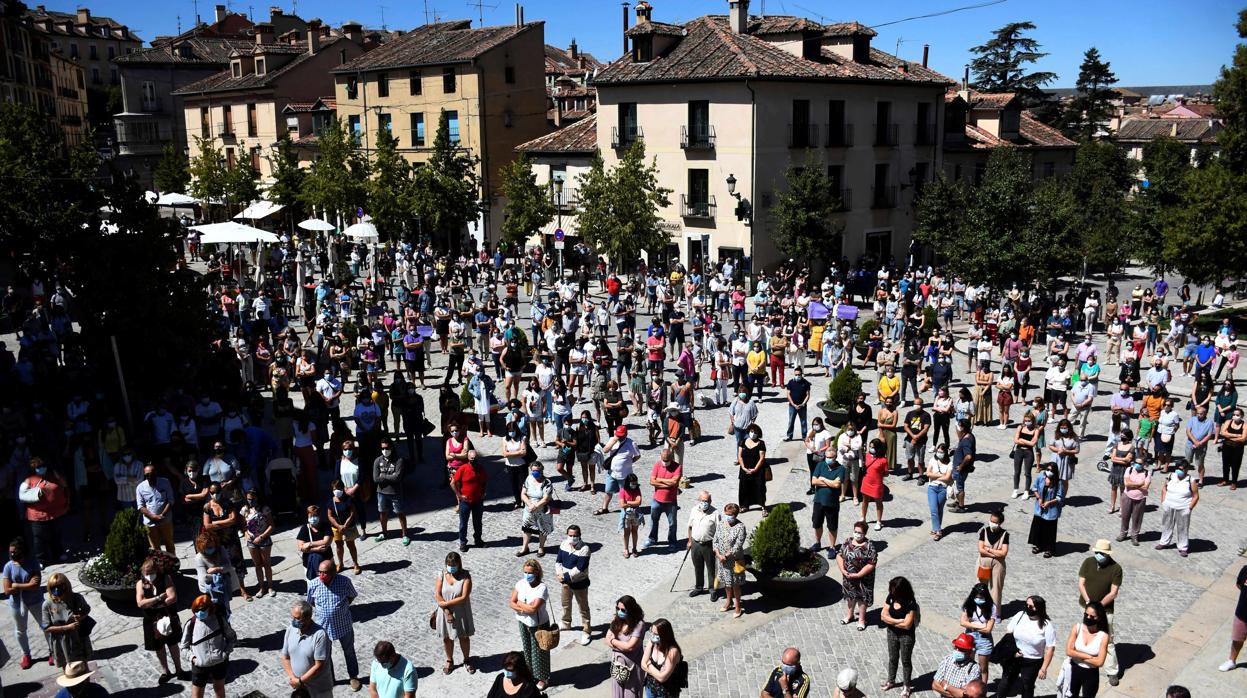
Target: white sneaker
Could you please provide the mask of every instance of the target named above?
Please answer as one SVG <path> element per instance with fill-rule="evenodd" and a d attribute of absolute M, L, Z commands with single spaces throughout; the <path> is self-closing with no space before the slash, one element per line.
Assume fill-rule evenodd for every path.
<path fill-rule="evenodd" d="M 877 521 L 874 527 L 875 532 L 876 531 L 881 531 L 882 529 L 882 523 Z"/>
<path fill-rule="evenodd" d="M 1011 494 L 1011 498 L 1018 498 L 1021 494 L 1018 490 L 1014 489 Z"/>
<path fill-rule="evenodd" d="M 1030 498 L 1030 494 L 1029 490 L 1022 493 L 1022 497 L 1020 497 L 1024 500 L 1026 500 Z"/>
<path fill-rule="evenodd" d="M 582 635 L 579 642 L 582 646 L 586 646 L 590 644 L 590 635 L 582 633 Z"/>
<path fill-rule="evenodd" d="M 1000 423 L 997 428 L 1000 430 L 1005 430 L 1007 427 L 1007 425 L 1003 423 Z"/>
<path fill-rule="evenodd" d="M 1219 664 L 1218 670 L 1222 672 L 1227 672 L 1232 670 L 1237 667 L 1237 663 L 1232 660 L 1227 660 L 1220 665 Z"/>

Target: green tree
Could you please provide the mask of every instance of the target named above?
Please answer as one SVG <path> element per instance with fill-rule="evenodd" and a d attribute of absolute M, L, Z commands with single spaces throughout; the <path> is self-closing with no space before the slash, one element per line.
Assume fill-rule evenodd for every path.
<path fill-rule="evenodd" d="M 1142 184 L 1129 202 L 1132 222 L 1129 238 L 1133 258 L 1162 274 L 1167 263 L 1164 254 L 1165 243 L 1164 236 L 1165 224 L 1182 204 L 1186 189 L 1187 177 L 1192 168 L 1189 147 L 1164 134 L 1144 145 L 1141 164 L 1146 186 Z"/>
<path fill-rule="evenodd" d="M 1186 178 L 1182 203 L 1165 222 L 1164 239 L 1165 258 L 1184 276 L 1199 284 L 1218 282 L 1227 275 L 1239 275 L 1247 266 L 1247 201 L 1243 176 L 1233 172 L 1231 163 L 1226 158 L 1214 158 L 1205 167 L 1193 169 Z"/>
<path fill-rule="evenodd" d="M 398 151 L 398 141 L 384 125 L 377 130 L 372 166 L 372 177 L 368 182 L 368 204 L 366 208 L 383 239 L 398 239 L 410 217 L 409 191 L 410 187 L 410 166 Z"/>
<path fill-rule="evenodd" d="M 553 219 L 556 212 L 547 189 L 538 186 L 530 161 L 522 154 L 501 169 L 501 192 L 507 200 L 501 229 L 503 242 L 522 247 L 529 236 L 539 231 Z"/>
<path fill-rule="evenodd" d="M 984 44 L 971 48 L 971 52 L 978 56 L 969 63 L 973 78 L 972 87 L 985 92 L 1013 92 L 1018 94 L 1027 108 L 1037 107 L 1046 100 L 1042 87 L 1055 79 L 1056 75 L 1050 72 L 1027 72 L 1029 66 L 1049 54 L 1040 51 L 1040 43 L 1024 34 L 1037 28 L 1031 21 L 1010 23 L 994 31 L 993 38 Z"/>
<path fill-rule="evenodd" d="M 189 188 L 190 195 L 202 202 L 209 215 L 209 220 L 213 219 L 211 202 L 225 201 L 228 184 L 228 173 L 222 153 L 213 140 L 196 137 L 199 154 L 190 161 L 189 173 L 192 177 Z"/>
<path fill-rule="evenodd" d="M 288 133 L 283 133 L 275 145 L 272 166 L 272 183 L 267 192 L 268 198 L 272 203 L 283 206 L 283 217 L 291 226 L 302 217 L 303 203 L 301 194 L 307 171 L 300 167 L 296 149 Z"/>
<path fill-rule="evenodd" d="M 963 181 L 950 181 L 942 172 L 924 186 L 916 204 L 915 232 L 914 237 L 916 241 L 937 251 L 951 267 L 959 267 L 967 253 L 973 253 L 972 246 L 962 247 L 962 234 L 966 224 L 966 214 L 970 199 L 968 190 Z M 955 273 L 962 273 L 962 269 L 954 268 Z"/>
<path fill-rule="evenodd" d="M 1103 128 L 1107 128 L 1107 123 L 1113 114 L 1114 108 L 1111 102 L 1115 96 L 1112 86 L 1118 82 L 1107 61 L 1103 61 L 1096 47 L 1091 47 L 1085 52 L 1076 84 L 1076 94 L 1066 109 L 1063 118 L 1063 129 L 1068 137 L 1078 140 L 1091 140 Z"/>
<path fill-rule="evenodd" d="M 336 218 L 349 219 L 355 215 L 356 209 L 364 205 L 366 198 L 369 164 L 353 134 L 349 132 L 339 119 L 333 117 L 325 125 L 318 136 L 319 158 L 304 179 L 300 198 L 306 207 L 322 213 L 330 223 L 336 223 Z"/>
<path fill-rule="evenodd" d="M 832 182 L 811 151 L 807 151 L 804 166 L 788 168 L 786 175 L 787 189 L 778 195 L 772 215 L 775 222 L 775 242 L 779 250 L 790 258 L 808 260 L 812 265 L 839 258 L 843 226 L 832 218 L 839 205 L 839 192 L 833 191 Z"/>
<path fill-rule="evenodd" d="M 1220 78 L 1213 85 L 1213 96 L 1226 127 L 1218 134 L 1217 139 L 1221 149 L 1221 154 L 1232 173 L 1239 175 L 1247 175 L 1247 43 L 1240 43 L 1236 46 L 1231 66 L 1222 66 Z M 1247 38 L 1247 8 L 1239 12 L 1236 28 L 1240 38 Z"/>
<path fill-rule="evenodd" d="M 643 140 L 637 140 L 629 149 L 622 160 L 610 171 L 606 171 L 600 156 L 595 156 L 589 172 L 577 177 L 582 210 L 578 216 L 578 226 L 587 243 L 599 252 L 608 256 L 613 269 L 624 269 L 640 258 L 641 252 L 664 251 L 670 236 L 658 227 L 658 209 L 672 205 L 668 197 L 671 190 L 658 185 L 656 162 L 646 160 Z"/>
<path fill-rule="evenodd" d="M 153 171 L 153 183 L 158 192 L 165 193 L 185 193 L 191 179 L 186 156 L 170 142 L 164 146 L 161 157 Z"/>
<path fill-rule="evenodd" d="M 481 181 L 478 172 L 479 161 L 450 138 L 448 114 L 443 110 L 440 115 L 431 155 L 424 165 L 416 168 L 412 178 L 412 209 L 421 219 L 423 228 L 436 244 L 446 241 L 448 249 L 457 249 L 463 232 L 468 224 L 477 220 L 482 210 L 480 198 Z"/>
<path fill-rule="evenodd" d="M 1136 164 L 1126 156 L 1126 152 L 1112 143 L 1101 141 L 1086 141 L 1080 145 L 1076 153 L 1074 167 L 1068 178 L 1068 186 L 1078 202 L 1076 223 L 1080 234 L 1076 250 L 1089 269 L 1113 273 L 1129 261 L 1130 250 L 1129 239 L 1131 212 L 1126 197 L 1137 181 L 1135 177 Z"/>
<path fill-rule="evenodd" d="M 233 168 L 226 171 L 224 178 L 224 200 L 230 216 L 260 199 L 259 182 L 259 173 L 248 159 L 237 163 Z"/>

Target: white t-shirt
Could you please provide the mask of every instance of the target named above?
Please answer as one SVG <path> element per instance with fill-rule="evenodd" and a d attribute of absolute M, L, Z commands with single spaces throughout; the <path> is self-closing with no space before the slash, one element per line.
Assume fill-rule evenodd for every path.
<path fill-rule="evenodd" d="M 1037 659 L 1042 658 L 1047 647 L 1056 646 L 1056 634 L 1055 627 L 1051 620 L 1045 623 L 1043 627 L 1039 627 L 1038 621 L 1030 619 L 1025 613 L 1020 613 L 1009 622 L 1008 629 L 1013 634 L 1016 645 L 1024 658 L 1031 659 Z"/>
<path fill-rule="evenodd" d="M 535 614 L 515 612 L 515 616 L 518 621 L 528 627 L 534 627 L 541 624 L 540 620 L 548 621 L 550 617 L 549 612 L 549 597 L 547 588 L 543 581 L 534 586 L 530 586 L 526 579 L 520 579 L 514 586 L 518 601 L 525 604 L 530 604 L 539 598 L 545 601 Z"/>
<path fill-rule="evenodd" d="M 640 454 L 634 442 L 629 438 L 617 444 L 614 457 L 610 460 L 610 474 L 613 479 L 621 481 L 633 472 L 633 464 L 639 458 Z"/>
<path fill-rule="evenodd" d="M 343 457 L 340 461 L 340 476 L 345 487 L 350 488 L 358 484 L 359 480 L 360 468 L 358 464 Z"/>

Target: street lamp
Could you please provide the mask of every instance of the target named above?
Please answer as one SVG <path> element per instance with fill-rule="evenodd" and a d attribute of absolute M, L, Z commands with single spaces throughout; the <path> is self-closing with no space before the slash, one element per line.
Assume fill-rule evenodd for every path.
<path fill-rule="evenodd" d="M 743 221 L 749 229 L 749 256 L 751 260 L 754 254 L 753 245 L 754 232 L 752 226 L 752 221 L 753 209 L 752 202 L 736 191 L 736 186 L 738 181 L 734 174 L 730 174 L 726 180 L 729 195 L 733 196 L 738 202 L 735 208 L 735 214 L 738 221 Z"/>
<path fill-rule="evenodd" d="M 728 191 L 730 195 L 735 196 L 735 192 L 736 188 L 737 180 L 734 176 L 734 174 L 729 174 L 726 183 L 728 187 Z"/>
<path fill-rule="evenodd" d="M 561 217 L 562 209 L 564 180 L 555 178 L 553 181 L 553 188 L 556 204 L 556 214 L 557 218 L 556 229 L 561 230 Z M 561 280 L 563 273 L 563 251 L 560 242 L 556 240 L 556 245 L 558 253 L 559 277 Z"/>

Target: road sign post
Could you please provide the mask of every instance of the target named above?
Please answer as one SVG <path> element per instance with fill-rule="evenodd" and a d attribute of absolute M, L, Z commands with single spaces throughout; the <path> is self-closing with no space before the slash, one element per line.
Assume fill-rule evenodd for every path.
<path fill-rule="evenodd" d="M 555 248 L 558 252 L 559 277 L 562 278 L 564 270 L 563 253 L 565 242 L 565 232 L 561 227 L 556 229 L 554 233 L 555 243 Z"/>

